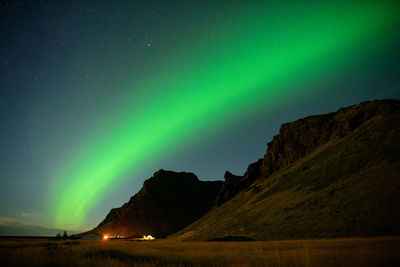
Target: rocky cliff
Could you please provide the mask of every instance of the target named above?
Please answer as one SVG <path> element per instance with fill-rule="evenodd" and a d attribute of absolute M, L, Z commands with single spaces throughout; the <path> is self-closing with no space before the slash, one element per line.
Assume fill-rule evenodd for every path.
<path fill-rule="evenodd" d="M 381 101 L 364 102 L 357 105 L 339 109 L 337 112 L 321 115 L 312 116 L 282 125 L 279 132 L 268 145 L 268 148 L 263 160 L 261 172 L 263 177 L 267 177 L 279 169 L 290 166 L 299 159 L 308 155 L 313 152 L 316 148 L 327 143 L 331 140 L 337 138 L 343 138 L 371 119 L 386 116 L 398 111 L 400 107 L 400 102 L 395 100 L 383 100 Z"/>
<path fill-rule="evenodd" d="M 278 135 L 274 136 L 272 141 L 267 144 L 267 150 L 264 158 L 257 161 L 249 165 L 247 170 L 243 176 L 233 176 L 227 171 L 224 177 L 225 181 L 213 205 L 218 206 L 230 199 L 239 192 L 248 188 L 252 183 L 258 179 L 263 179 L 269 177 L 275 172 L 283 168 L 288 168 L 298 160 L 310 154 L 319 147 L 335 139 L 343 138 L 371 119 L 386 116 L 398 111 L 400 106 L 400 102 L 396 100 L 383 100 L 379 101 L 370 101 L 344 108 L 332 113 L 307 117 L 293 122 L 282 124 Z"/>
<path fill-rule="evenodd" d="M 214 203 L 214 208 L 200 219 L 171 237 L 186 240 L 205 240 L 227 236 L 247 236 L 257 240 L 274 239 L 330 237 L 393 235 L 400 234 L 400 140 L 400 100 L 382 100 L 361 103 L 328 114 L 312 116 L 282 125 L 279 132 L 268 145 L 264 158 L 250 165 L 243 176 L 235 176 L 227 172 L 225 176 L 225 182 Z"/>

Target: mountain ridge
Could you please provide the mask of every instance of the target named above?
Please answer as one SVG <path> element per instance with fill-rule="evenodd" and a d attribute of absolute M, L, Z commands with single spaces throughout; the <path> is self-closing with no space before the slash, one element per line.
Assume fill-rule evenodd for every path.
<path fill-rule="evenodd" d="M 230 179 L 228 170 L 228 180 L 225 176 L 225 182 L 222 188 L 228 191 L 222 191 L 217 197 L 215 205 L 217 206 L 230 199 L 238 192 L 247 187 L 256 180 L 260 178 L 265 178 L 282 168 L 291 165 L 297 160 L 313 152 L 317 147 L 326 143 L 333 138 L 344 136 L 374 116 L 383 116 L 399 109 L 400 103 L 396 100 L 386 99 L 384 100 L 367 101 L 347 107 L 341 108 L 335 112 L 318 115 L 312 115 L 290 122 L 282 124 L 278 134 L 273 137 L 273 140 L 267 143 L 267 151 L 263 158 L 249 165 L 246 171 L 240 179 Z"/>
<path fill-rule="evenodd" d="M 112 209 L 105 219 L 93 231 L 101 233 L 118 233 L 122 235 L 135 235 L 148 234 L 182 240 L 210 240 L 233 236 L 239 236 L 259 240 L 329 237 L 399 235 L 400 185 L 400 100 L 375 100 L 349 106 L 327 114 L 309 116 L 292 122 L 282 124 L 279 131 L 268 144 L 264 157 L 250 164 L 243 175 L 235 175 L 226 170 L 224 177 L 226 181 L 202 182 L 192 173 L 178 173 L 161 170 L 154 173 L 153 177 L 145 181 L 143 188 L 124 205 L 120 208 Z M 174 190 L 178 195 L 163 195 L 163 202 L 168 202 L 171 198 L 175 204 L 184 201 L 185 205 L 171 213 L 155 212 L 155 207 L 162 207 L 156 193 L 152 189 L 157 188 L 156 192 L 164 192 L 188 181 L 192 185 L 182 187 L 198 193 L 201 183 L 210 184 L 213 189 L 204 195 L 206 202 L 204 206 L 193 208 L 199 211 L 183 223 L 177 223 L 176 218 L 186 217 L 192 209 L 192 202 L 185 200 L 194 194 L 182 194 L 185 190 Z M 171 183 L 163 183 L 159 175 L 170 177 Z M 120 215 L 134 211 L 135 216 Z M 159 230 L 167 224 L 169 229 Z M 135 231 L 127 230 L 135 227 Z"/>
<path fill-rule="evenodd" d="M 205 240 L 227 236 L 246 236 L 256 239 L 275 239 L 352 236 L 366 236 L 400 234 L 399 218 L 400 200 L 400 163 L 400 136 L 399 132 L 400 112 L 400 100 L 379 100 L 363 102 L 331 113 L 311 116 L 282 125 L 278 133 L 269 144 L 264 158 L 252 164 L 241 178 L 227 179 L 218 196 L 219 202 L 212 210 L 191 225 L 170 237 L 186 240 Z"/>

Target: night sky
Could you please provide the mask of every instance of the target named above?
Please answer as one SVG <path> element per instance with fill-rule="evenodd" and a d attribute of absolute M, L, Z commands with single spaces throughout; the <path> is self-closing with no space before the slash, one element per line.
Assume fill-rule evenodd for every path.
<path fill-rule="evenodd" d="M 143 181 L 159 169 L 194 172 L 202 180 L 222 180 L 225 170 L 243 175 L 248 165 L 264 155 L 267 144 L 278 131 L 281 124 L 309 115 L 324 113 L 367 100 L 390 98 L 400 99 L 400 4 L 394 1 L 278 1 L 9 1 L 0 1 L 0 183 L 0 225 L 12 222 L 78 230 L 94 228 L 112 208 L 120 206 L 141 188 Z"/>

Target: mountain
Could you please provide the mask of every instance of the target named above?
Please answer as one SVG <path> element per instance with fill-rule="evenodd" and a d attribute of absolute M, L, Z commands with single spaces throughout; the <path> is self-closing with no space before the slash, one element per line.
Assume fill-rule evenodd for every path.
<path fill-rule="evenodd" d="M 225 181 L 215 199 L 211 210 L 201 218 L 182 230 L 169 237 L 184 240 L 207 240 L 232 236 L 244 236 L 258 240 L 361 236 L 400 235 L 400 100 L 380 100 L 360 103 L 328 114 L 312 116 L 282 125 L 279 132 L 268 145 L 265 157 L 250 165 L 243 176 L 234 175 L 229 172 L 225 172 Z"/>
<path fill-rule="evenodd" d="M 159 170 L 149 179 L 145 181 L 141 190 L 130 199 L 128 203 L 119 208 L 112 209 L 107 216 L 93 231 L 102 234 L 130 236 L 141 236 L 150 234 L 156 237 L 165 237 L 187 226 L 209 211 L 217 194 L 220 190 L 223 181 L 199 181 L 196 175 L 192 173 L 180 172 L 180 173 L 169 171 Z"/>

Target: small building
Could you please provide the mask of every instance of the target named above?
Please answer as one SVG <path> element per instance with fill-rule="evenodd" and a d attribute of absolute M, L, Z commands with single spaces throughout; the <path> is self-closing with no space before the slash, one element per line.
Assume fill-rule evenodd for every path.
<path fill-rule="evenodd" d="M 81 237 L 82 240 L 101 240 L 103 238 L 102 235 L 94 232 L 89 232 L 82 234 Z"/>

